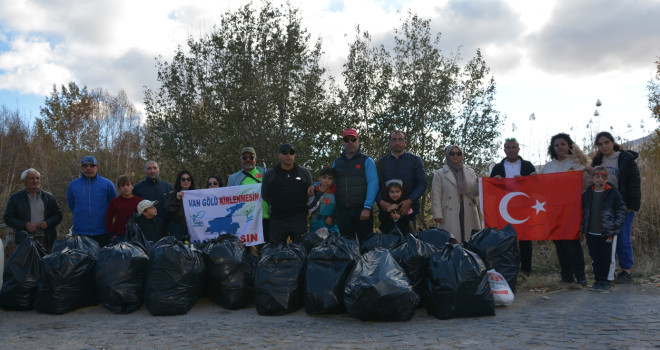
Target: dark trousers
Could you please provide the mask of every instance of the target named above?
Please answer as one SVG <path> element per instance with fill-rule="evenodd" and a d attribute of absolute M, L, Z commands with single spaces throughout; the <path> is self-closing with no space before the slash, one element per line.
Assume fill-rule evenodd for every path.
<path fill-rule="evenodd" d="M 532 241 L 518 241 L 519 248 L 520 254 L 521 267 L 521 271 L 528 273 L 532 273 L 532 254 L 533 250 L 532 245 Z"/>
<path fill-rule="evenodd" d="M 111 239 L 109 234 L 102 234 L 98 235 L 93 235 L 85 236 L 94 240 L 98 243 L 100 248 L 102 248 L 109 244 Z"/>
<path fill-rule="evenodd" d="M 608 277 L 610 274 L 610 269 L 614 266 L 612 263 L 613 255 L 612 253 L 613 243 L 604 241 L 602 235 L 597 235 L 587 234 L 587 247 L 592 260 L 592 268 L 594 273 L 594 277 L 596 281 L 604 282 L 608 281 Z"/>
<path fill-rule="evenodd" d="M 577 240 L 554 240 L 553 242 L 556 248 L 557 255 L 560 265 L 561 273 L 561 277 L 564 282 L 572 282 L 586 278 L 585 269 L 584 254 L 579 239 Z"/>
<path fill-rule="evenodd" d="M 300 243 L 307 231 L 307 211 L 295 215 L 278 218 L 270 217 L 270 242 L 276 244 L 286 244 L 289 237 L 293 243 Z"/>
<path fill-rule="evenodd" d="M 373 234 L 373 214 L 371 211 L 368 220 L 361 220 L 360 217 L 363 207 L 350 207 L 336 206 L 335 210 L 335 214 L 337 218 L 337 223 L 339 228 L 340 234 L 344 237 L 355 239 L 357 234 L 357 239 L 361 243 L 369 239 Z"/>

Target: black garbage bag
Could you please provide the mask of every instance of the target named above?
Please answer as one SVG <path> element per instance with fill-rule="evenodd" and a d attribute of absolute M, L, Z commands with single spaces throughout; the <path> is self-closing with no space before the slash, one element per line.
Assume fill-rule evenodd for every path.
<path fill-rule="evenodd" d="M 403 236 L 398 230 L 394 230 L 393 233 L 382 233 L 378 232 L 363 242 L 360 242 L 360 249 L 361 255 L 376 248 L 382 248 L 389 249 L 403 242 Z"/>
<path fill-rule="evenodd" d="M 64 250 L 46 255 L 41 261 L 41 271 L 35 303 L 35 308 L 40 312 L 52 314 L 63 314 L 80 308 L 99 304 L 95 286 L 95 270 L 96 258 L 89 253 L 84 251 L 67 247 Z"/>
<path fill-rule="evenodd" d="M 145 286 L 145 303 L 149 312 L 153 315 L 177 315 L 186 314 L 195 304 L 201 295 L 204 280 L 205 266 L 202 253 L 195 248 L 184 244 L 171 235 L 161 239 L 152 246 L 149 255 L 149 261 Z"/>
<path fill-rule="evenodd" d="M 96 268 L 96 288 L 100 303 L 110 311 L 120 314 L 126 314 L 131 313 L 140 308 L 144 301 L 144 289 L 146 273 L 149 261 L 148 255 L 139 244 L 131 242 L 120 242 L 102 248 L 97 259 Z"/>
<path fill-rule="evenodd" d="M 431 244 L 415 238 L 412 234 L 407 234 L 401 244 L 389 249 L 393 257 L 399 265 L 403 268 L 410 280 L 411 284 L 420 297 L 424 300 L 424 290 L 423 281 L 430 259 L 437 249 Z"/>
<path fill-rule="evenodd" d="M 42 245 L 34 241 L 29 234 L 17 247 L 5 265 L 2 286 L 0 290 L 0 307 L 12 310 L 31 310 L 35 301 L 41 268 L 40 261 L 42 257 L 46 255 L 46 251 Z"/>
<path fill-rule="evenodd" d="M 510 224 L 499 230 L 492 228 L 486 228 L 480 231 L 473 233 L 469 241 L 464 244 L 467 249 L 476 253 L 480 256 L 486 266 L 487 270 L 494 269 L 504 277 L 514 293 L 516 292 L 517 277 L 519 270 L 520 258 L 520 254 L 517 243 L 517 235 L 514 229 Z"/>
<path fill-rule="evenodd" d="M 296 244 L 282 245 L 273 245 L 267 244 L 262 251 L 262 256 L 255 271 L 255 305 L 259 315 L 267 315 L 278 316 L 292 312 L 303 306 L 303 281 L 306 253 L 305 248 L 301 245 Z"/>
<path fill-rule="evenodd" d="M 426 292 L 428 296 L 426 303 L 428 313 L 440 319 L 447 319 L 453 317 L 495 315 L 494 308 L 494 302 L 487 277 L 487 271 L 484 264 L 477 254 L 463 248 L 458 244 L 453 245 L 448 243 L 434 254 L 429 263 L 425 280 Z"/>
<path fill-rule="evenodd" d="M 416 238 L 433 245 L 438 249 L 442 248 L 446 243 L 457 243 L 457 241 L 451 242 L 454 238 L 448 231 L 434 227 L 430 227 L 429 229 L 420 231 L 415 234 Z"/>
<path fill-rule="evenodd" d="M 360 257 L 358 243 L 353 239 L 332 235 L 321 244 L 313 249 L 308 256 L 305 277 L 305 310 L 309 314 L 341 313 L 344 309 L 343 297 L 346 278 L 351 271 L 355 261 Z"/>
<path fill-rule="evenodd" d="M 205 293 L 207 297 L 217 304 L 227 309 L 234 310 L 246 307 L 250 301 L 250 295 L 249 290 L 252 276 L 243 264 L 251 265 L 247 257 L 248 253 L 244 245 L 237 236 L 229 234 L 223 234 L 212 240 L 205 246 L 203 251 L 207 270 Z"/>
<path fill-rule="evenodd" d="M 347 312 L 351 316 L 363 320 L 386 321 L 407 321 L 412 318 L 420 300 L 420 298 L 410 285 L 410 281 L 403 270 L 394 259 L 388 250 L 381 248 L 377 248 L 361 256 L 357 261 L 347 279 L 344 291 L 344 301 Z"/>
<path fill-rule="evenodd" d="M 62 251 L 67 247 L 73 250 L 80 250 L 86 252 L 91 255 L 95 258 L 98 257 L 101 248 L 97 242 L 93 239 L 89 237 L 81 235 L 75 235 L 62 240 L 57 240 L 54 242 L 52 251 L 53 253 Z"/>
<path fill-rule="evenodd" d="M 129 221 L 126 226 L 126 232 L 124 238 L 125 241 L 129 242 L 138 243 L 148 254 L 150 250 L 153 243 L 146 238 L 136 221 L 136 219 L 140 216 L 136 213 L 130 217 Z"/>
<path fill-rule="evenodd" d="M 306 234 L 301 243 L 305 248 L 306 252 L 310 252 L 315 247 L 319 245 L 330 236 L 335 234 L 330 232 L 327 228 L 322 228 L 314 232 L 310 232 Z"/>

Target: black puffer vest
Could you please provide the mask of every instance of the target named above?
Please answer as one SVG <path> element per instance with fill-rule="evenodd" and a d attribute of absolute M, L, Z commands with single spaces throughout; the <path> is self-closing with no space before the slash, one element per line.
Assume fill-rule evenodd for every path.
<path fill-rule="evenodd" d="M 365 164 L 368 157 L 358 151 L 352 158 L 348 159 L 346 153 L 342 152 L 341 156 L 336 159 L 334 163 L 334 167 L 336 172 L 335 182 L 337 189 L 335 195 L 337 205 L 343 207 L 363 207 L 367 192 L 367 184 Z"/>

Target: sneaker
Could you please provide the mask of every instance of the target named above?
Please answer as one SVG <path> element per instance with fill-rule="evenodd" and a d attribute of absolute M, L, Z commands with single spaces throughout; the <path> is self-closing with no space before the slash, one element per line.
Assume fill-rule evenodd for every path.
<path fill-rule="evenodd" d="M 586 277 L 582 277 L 577 279 L 577 283 L 583 287 L 587 286 L 588 282 Z"/>
<path fill-rule="evenodd" d="M 596 292 L 603 293 L 608 293 L 612 291 L 613 290 L 612 286 L 610 282 L 601 282 L 600 286 L 595 290 Z"/>
<path fill-rule="evenodd" d="M 625 284 L 632 283 L 633 281 L 633 279 L 632 274 L 626 271 L 621 271 L 617 276 L 615 280 L 615 283 L 620 284 Z"/>

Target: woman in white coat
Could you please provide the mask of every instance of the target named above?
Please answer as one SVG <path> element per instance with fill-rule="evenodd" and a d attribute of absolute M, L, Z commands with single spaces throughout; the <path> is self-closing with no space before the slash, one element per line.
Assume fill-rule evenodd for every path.
<path fill-rule="evenodd" d="M 473 169 L 464 165 L 462 149 L 455 145 L 450 145 L 445 149 L 446 157 L 444 167 L 435 171 L 432 186 L 432 212 L 434 220 L 440 228 L 449 232 L 458 240 L 462 242 L 469 240 L 472 230 L 481 230 L 481 222 L 477 208 L 479 190 L 477 177 Z"/>

